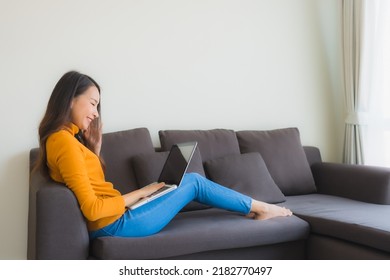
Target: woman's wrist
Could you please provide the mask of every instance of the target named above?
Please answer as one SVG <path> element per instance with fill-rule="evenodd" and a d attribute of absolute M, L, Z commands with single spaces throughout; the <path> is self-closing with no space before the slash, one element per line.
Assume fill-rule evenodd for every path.
<path fill-rule="evenodd" d="M 143 194 L 142 189 L 138 189 L 128 193 L 121 196 L 123 197 L 125 202 L 125 206 L 127 207 L 133 204 L 143 197 L 144 197 Z"/>

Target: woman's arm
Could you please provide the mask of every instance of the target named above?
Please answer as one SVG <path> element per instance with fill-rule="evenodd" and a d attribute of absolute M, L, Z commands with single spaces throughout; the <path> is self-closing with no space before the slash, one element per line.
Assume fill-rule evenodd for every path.
<path fill-rule="evenodd" d="M 166 184 L 162 183 L 153 183 L 151 184 L 146 186 L 142 188 L 123 195 L 122 196 L 125 202 L 125 204 L 127 207 L 133 204 L 139 200 L 143 198 L 148 196 L 161 188 Z"/>
<path fill-rule="evenodd" d="M 123 214 L 125 208 L 125 204 L 124 200 L 118 191 L 114 189 L 112 183 L 104 181 L 104 175 L 99 162 L 94 154 L 77 141 L 69 131 L 62 130 L 50 136 L 46 143 L 47 149 L 47 160 L 49 168 L 51 171 L 51 177 L 56 181 L 64 183 L 73 191 L 79 203 L 81 211 L 88 220 L 92 221 L 116 215 Z M 97 194 L 93 187 L 92 182 L 97 186 L 101 193 Z M 89 174 L 94 174 L 92 180 Z"/>

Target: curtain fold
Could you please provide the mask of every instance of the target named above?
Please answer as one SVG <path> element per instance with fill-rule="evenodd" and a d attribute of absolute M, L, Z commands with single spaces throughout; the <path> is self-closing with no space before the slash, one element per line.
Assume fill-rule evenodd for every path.
<path fill-rule="evenodd" d="M 347 116 L 345 120 L 345 132 L 343 162 L 350 164 L 368 164 L 383 165 L 383 158 L 387 148 L 390 152 L 390 143 L 386 143 L 386 136 L 384 131 L 386 123 L 384 118 L 388 109 L 384 107 L 386 93 L 383 86 L 384 75 L 383 68 L 384 46 L 385 36 L 389 36 L 385 31 L 385 19 L 390 16 L 388 0 L 342 0 L 343 55 L 344 77 L 344 91 Z"/>
<path fill-rule="evenodd" d="M 344 147 L 343 162 L 350 164 L 364 164 L 364 158 L 362 128 L 364 120 L 363 116 L 366 99 L 364 95 L 364 90 L 362 86 L 362 72 L 364 53 L 364 13 L 364 0 L 343 0 L 342 3 L 343 54 L 344 90 L 347 116 L 345 120 L 345 130 Z"/>

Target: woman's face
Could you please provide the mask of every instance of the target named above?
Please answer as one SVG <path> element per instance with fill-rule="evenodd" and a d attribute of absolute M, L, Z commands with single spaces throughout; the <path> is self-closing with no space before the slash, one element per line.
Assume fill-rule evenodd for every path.
<path fill-rule="evenodd" d="M 97 109 L 100 99 L 100 95 L 98 89 L 94 86 L 90 86 L 85 92 L 74 98 L 71 104 L 71 121 L 83 131 L 87 130 L 91 122 L 95 119 L 99 117 L 99 114 Z"/>

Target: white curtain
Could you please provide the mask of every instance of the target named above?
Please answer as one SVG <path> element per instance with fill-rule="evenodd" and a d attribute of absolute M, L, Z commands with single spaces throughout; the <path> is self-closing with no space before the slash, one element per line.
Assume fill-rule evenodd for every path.
<path fill-rule="evenodd" d="M 347 116 L 345 122 L 345 130 L 344 149 L 343 162 L 351 164 L 360 164 L 364 163 L 362 146 L 361 109 L 364 99 L 361 98 L 362 92 L 360 85 L 361 77 L 360 79 L 362 50 L 363 32 L 362 27 L 363 15 L 362 17 L 363 0 L 343 0 L 342 6 L 343 42 L 344 90 L 346 105 Z"/>
<path fill-rule="evenodd" d="M 373 139 L 376 139 L 378 130 L 373 128 L 378 128 L 378 117 L 376 109 L 374 105 L 378 104 L 379 82 L 383 72 L 381 60 L 381 49 L 383 49 L 383 23 L 386 13 L 382 10 L 388 0 L 342 0 L 343 32 L 343 44 L 344 88 L 347 116 L 345 120 L 345 136 L 343 162 L 351 164 L 367 164 L 367 157 L 371 163 L 373 156 L 372 151 Z"/>
<path fill-rule="evenodd" d="M 368 0 L 367 3 L 368 18 L 372 32 L 370 40 L 370 49 L 373 54 L 370 66 L 369 86 L 370 94 L 369 110 L 370 114 L 370 120 L 365 131 L 364 138 L 365 164 L 371 165 L 390 166 L 390 1 L 386 0 Z"/>

